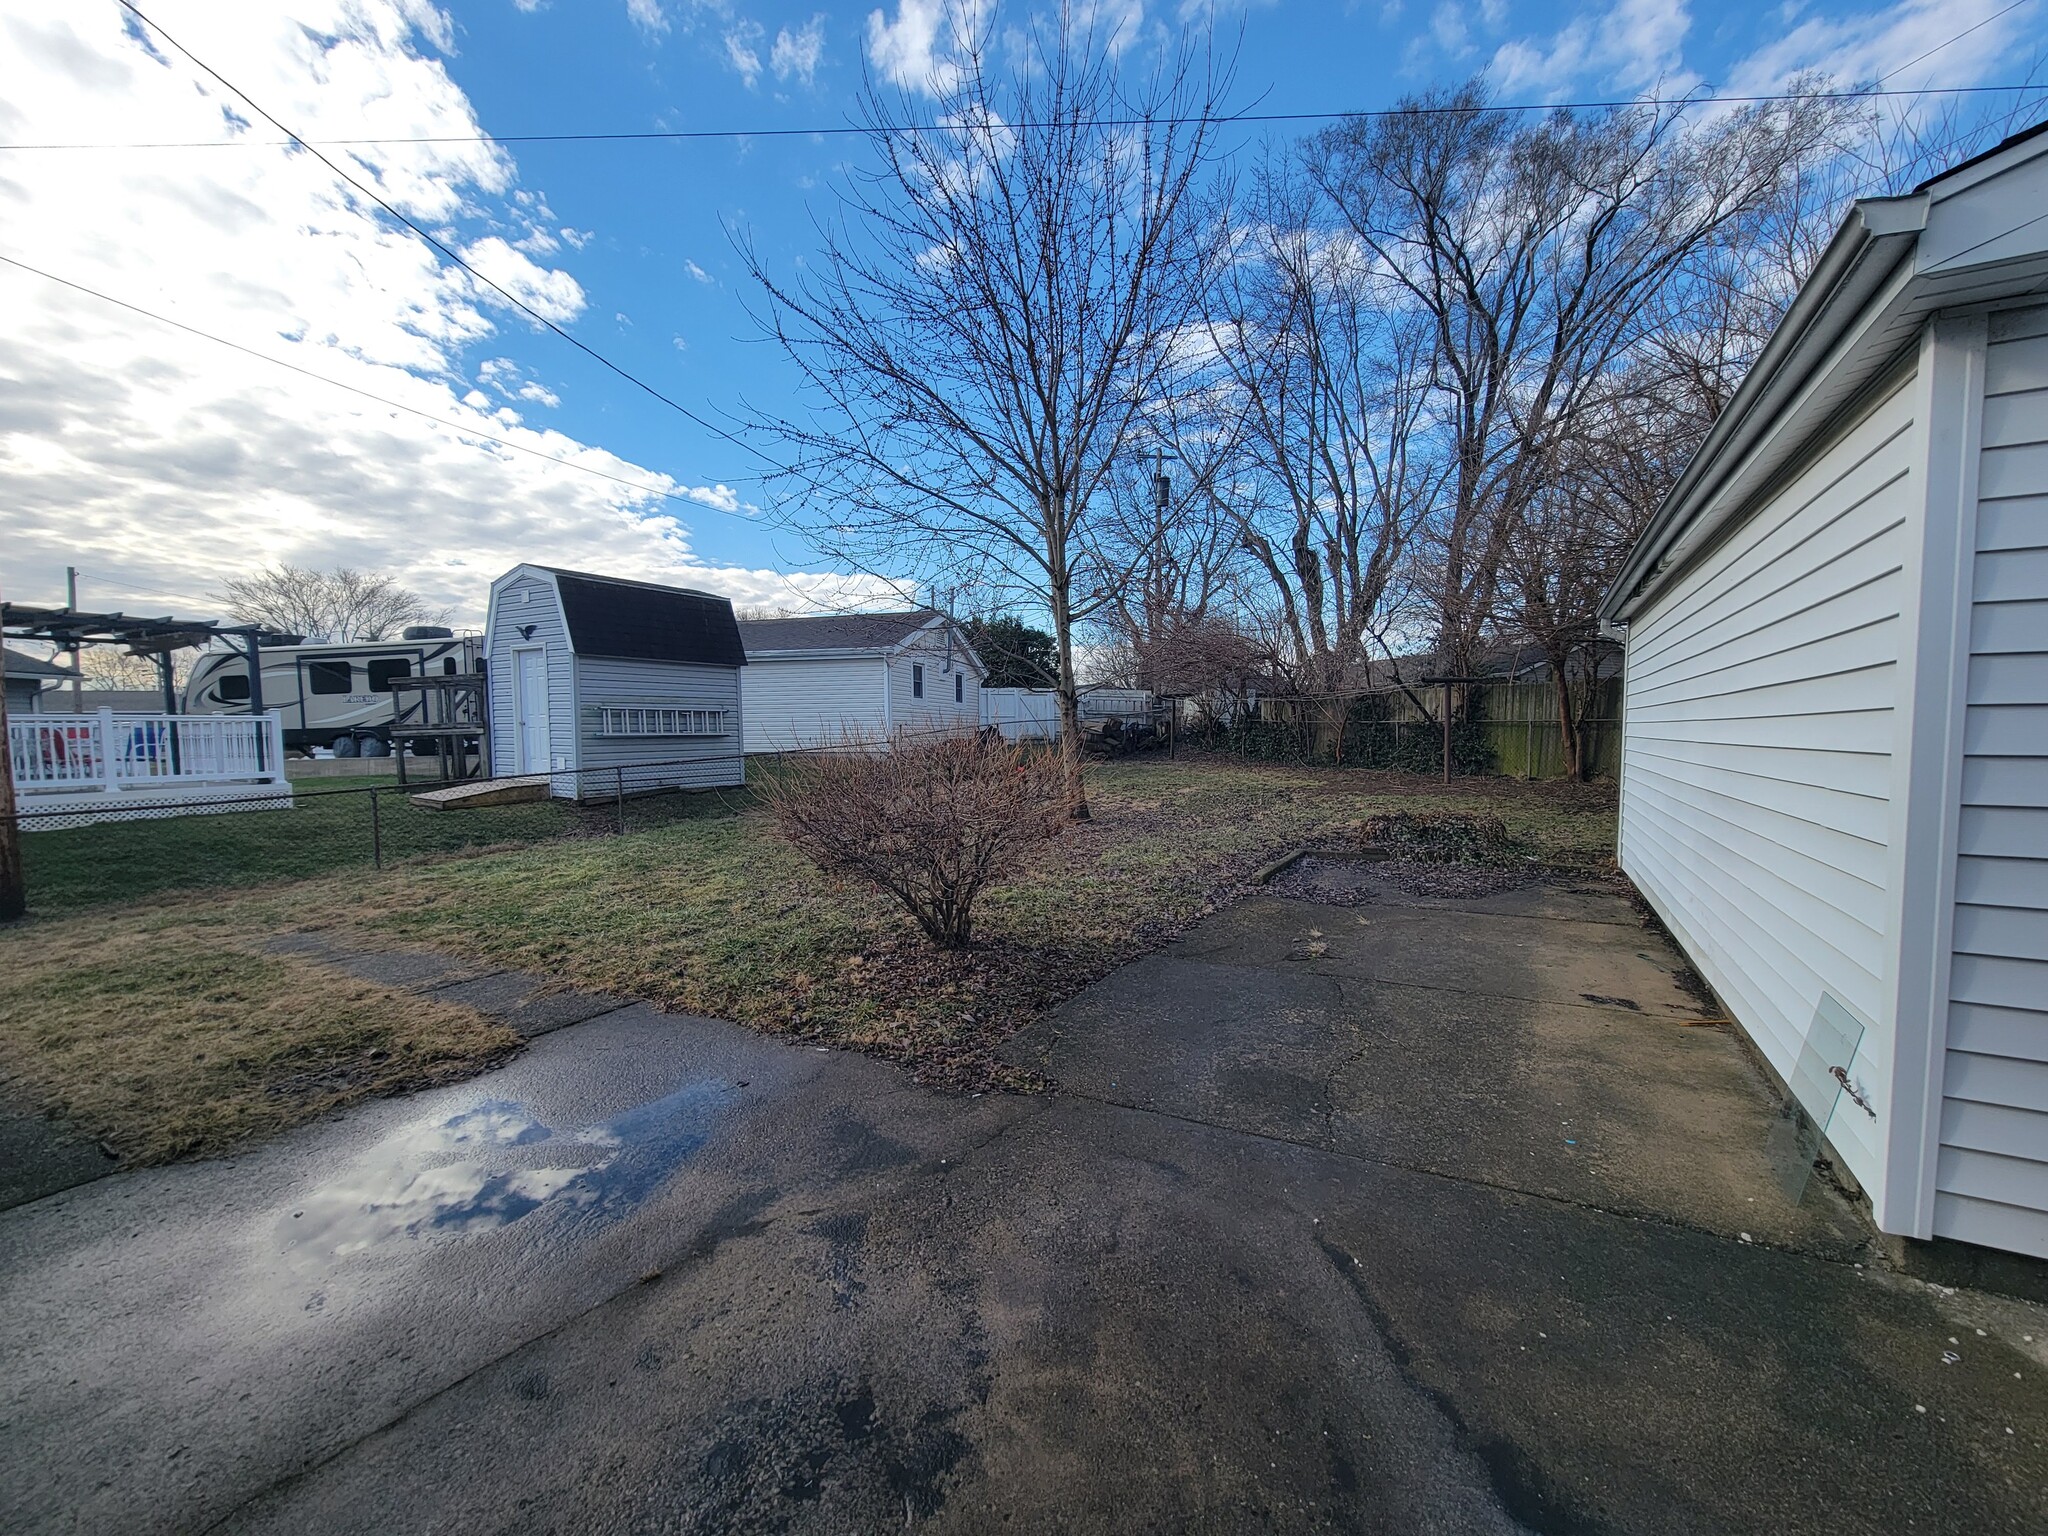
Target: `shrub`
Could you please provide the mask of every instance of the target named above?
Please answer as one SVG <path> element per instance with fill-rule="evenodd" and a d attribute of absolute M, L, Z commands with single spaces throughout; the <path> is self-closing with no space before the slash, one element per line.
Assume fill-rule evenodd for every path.
<path fill-rule="evenodd" d="M 791 759 L 765 789 L 768 805 L 784 837 L 826 872 L 865 882 L 897 899 L 935 947 L 953 951 L 971 942 L 973 905 L 984 886 L 1015 873 L 1032 847 L 1057 835 L 1064 824 L 1064 784 L 1058 755 L 1005 744 L 994 732 L 973 736 L 848 743 L 844 750 Z"/>

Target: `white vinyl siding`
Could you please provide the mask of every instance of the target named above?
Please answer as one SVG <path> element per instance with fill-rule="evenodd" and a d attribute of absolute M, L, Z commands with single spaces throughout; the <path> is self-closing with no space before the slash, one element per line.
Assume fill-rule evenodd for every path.
<path fill-rule="evenodd" d="M 768 659 L 753 656 L 741 673 L 744 725 L 744 750 L 751 754 L 831 745 L 852 739 L 880 740 L 888 731 L 884 687 L 884 662 L 878 657 Z"/>
<path fill-rule="evenodd" d="M 545 648 L 551 768 L 575 768 L 575 673 L 565 621 L 553 583 L 543 575 L 522 574 L 496 590 L 490 631 L 486 638 L 492 772 L 514 774 L 517 762 L 514 650 L 534 645 Z M 574 795 L 574 777 L 566 776 L 556 781 L 552 791 L 559 795 Z M 530 638 L 519 633 L 524 626 L 532 626 Z"/>
<path fill-rule="evenodd" d="M 601 657 L 576 658 L 580 776 L 579 798 L 591 799 L 637 789 L 735 786 L 745 782 L 740 743 L 741 669 L 698 664 Z M 684 722 L 674 717 L 688 715 L 722 721 L 724 732 L 679 734 L 606 731 L 607 717 L 624 714 L 626 723 L 645 726 Z"/>
<path fill-rule="evenodd" d="M 1964 730 L 1947 1039 L 1934 1212 L 1935 1234 L 2048 1258 L 2048 307 L 1994 315 L 1987 348 Z"/>
<path fill-rule="evenodd" d="M 979 680 L 967 653 L 966 642 L 956 634 L 949 653 L 944 629 L 926 630 L 912 637 L 890 663 L 891 721 L 893 731 L 919 736 L 979 729 L 980 720 Z M 915 695 L 913 667 L 924 668 L 923 698 Z M 955 674 L 965 674 L 961 698 L 955 701 Z"/>
<path fill-rule="evenodd" d="M 1867 1025 L 1852 1075 L 1884 1116 L 1890 1085 L 1888 879 L 1895 710 L 1907 540 L 1919 537 L 1912 380 L 1895 382 L 1732 533 L 1678 577 L 1629 630 L 1620 847 L 1623 866 L 1668 923 L 1695 964 L 1781 1076 L 1789 1076 L 1822 994 L 1831 994 Z M 1882 1176 L 1884 1124 L 1845 1102 L 1829 1132 L 1840 1154 L 1875 1197 Z"/>

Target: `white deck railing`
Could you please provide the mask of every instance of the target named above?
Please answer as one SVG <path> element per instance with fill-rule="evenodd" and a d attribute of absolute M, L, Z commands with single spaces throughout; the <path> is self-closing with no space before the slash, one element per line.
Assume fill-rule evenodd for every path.
<path fill-rule="evenodd" d="M 281 719 L 275 711 L 261 716 L 119 714 L 105 708 L 95 715 L 32 715 L 8 717 L 8 747 L 15 788 L 27 811 L 36 796 L 98 793 L 113 796 L 188 791 L 197 799 L 210 787 L 285 784 Z"/>

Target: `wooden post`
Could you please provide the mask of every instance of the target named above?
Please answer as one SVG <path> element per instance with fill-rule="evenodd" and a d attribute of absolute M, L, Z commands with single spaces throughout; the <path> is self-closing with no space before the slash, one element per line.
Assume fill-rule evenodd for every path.
<path fill-rule="evenodd" d="M 1452 725 L 1451 721 L 1452 699 L 1452 685 L 1447 680 L 1443 685 L 1442 728 L 1442 779 L 1447 785 L 1452 779 Z"/>
<path fill-rule="evenodd" d="M 19 919 L 26 911 L 24 871 L 21 858 L 20 835 L 12 768 L 11 737 L 7 721 L 4 680 L 4 659 L 0 659 L 0 921 Z"/>

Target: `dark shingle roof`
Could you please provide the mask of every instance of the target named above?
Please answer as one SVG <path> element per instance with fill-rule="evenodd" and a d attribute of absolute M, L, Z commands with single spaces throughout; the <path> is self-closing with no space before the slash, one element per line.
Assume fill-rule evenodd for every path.
<path fill-rule="evenodd" d="M 920 609 L 902 612 L 814 616 L 740 621 L 739 630 L 749 653 L 761 654 L 779 651 L 880 650 L 895 646 L 940 616 L 935 610 Z"/>
<path fill-rule="evenodd" d="M 556 581 L 572 645 L 579 655 L 731 666 L 745 665 L 745 654 L 729 599 L 714 594 L 547 567 Z"/>
<path fill-rule="evenodd" d="M 6 674 L 11 677 L 48 679 L 53 678 L 68 679 L 75 674 L 69 669 L 12 648 L 5 648 L 4 667 Z"/>

